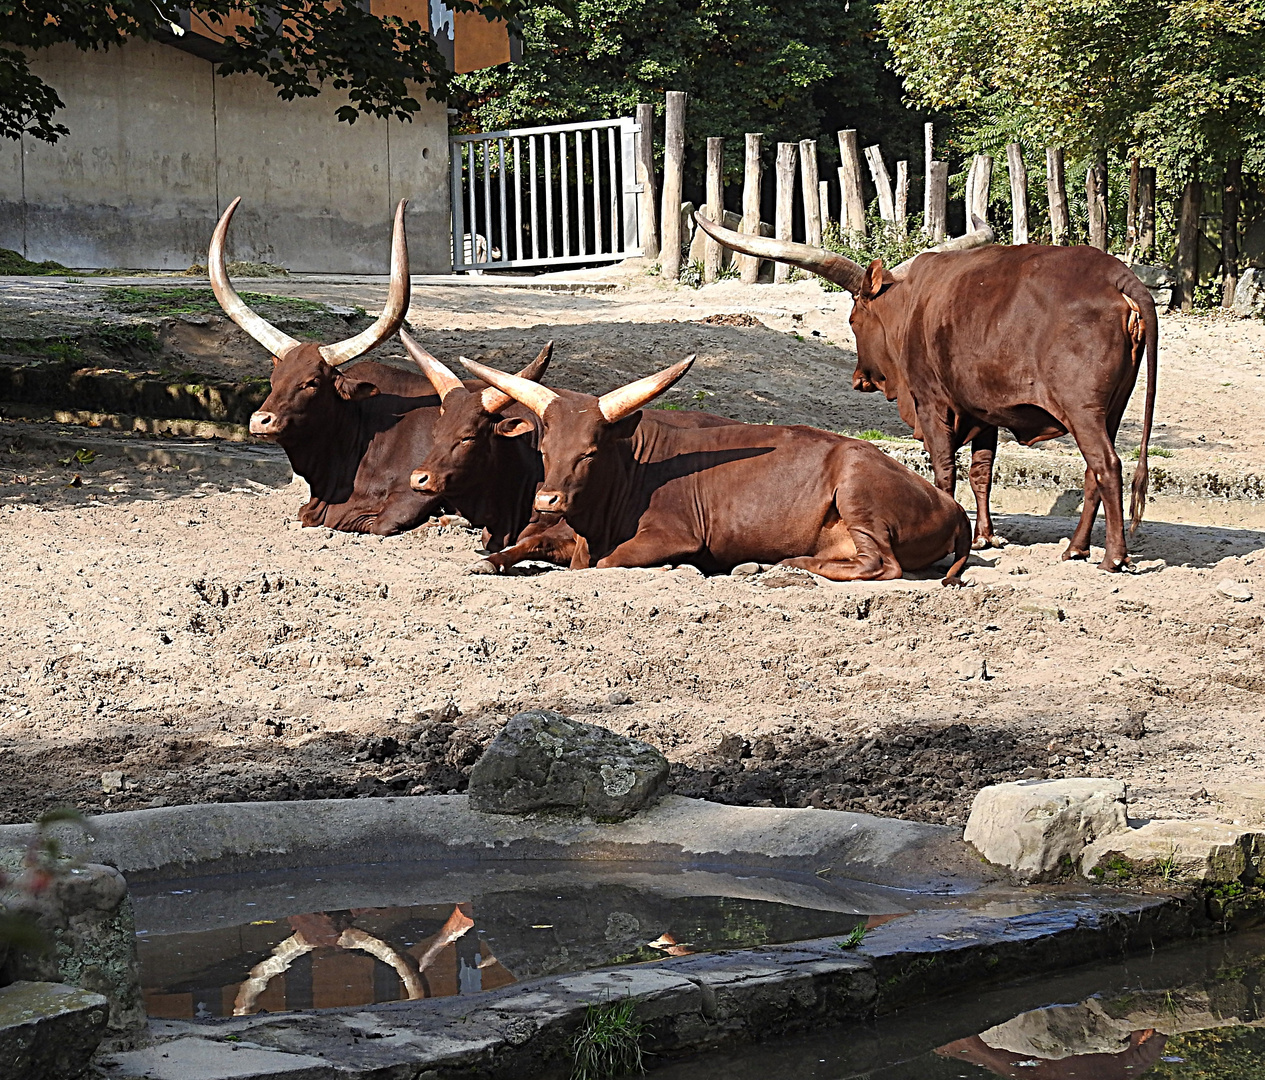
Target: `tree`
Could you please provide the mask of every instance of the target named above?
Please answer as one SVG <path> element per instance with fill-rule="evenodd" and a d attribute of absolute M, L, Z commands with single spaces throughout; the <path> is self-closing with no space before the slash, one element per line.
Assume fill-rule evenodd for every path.
<path fill-rule="evenodd" d="M 572 10 L 546 3 L 531 7 L 522 17 L 523 62 L 458 77 L 459 107 L 466 130 L 479 131 L 631 114 L 637 102 L 662 102 L 665 90 L 688 92 L 687 134 L 695 166 L 700 166 L 704 138 L 727 137 L 726 172 L 732 178 L 741 171 L 743 133 L 763 131 L 769 152 L 777 142 L 817 137 L 840 127 L 859 127 L 872 139 L 881 133 L 888 152 L 921 155 L 921 118 L 905 109 L 879 31 L 872 0 L 577 0 Z M 820 148 L 832 154 L 830 142 Z"/>
<path fill-rule="evenodd" d="M 337 110 L 338 119 L 351 124 L 362 114 L 408 120 L 420 107 L 413 84 L 425 84 L 428 98 L 446 99 L 451 74 L 427 26 L 395 16 L 375 16 L 367 3 L 325 3 L 320 0 L 201 0 L 189 16 L 225 39 L 213 49 L 219 74 L 254 73 L 268 80 L 283 100 L 318 95 L 324 85 L 347 92 L 350 101 Z M 177 43 L 183 9 L 168 6 L 168 0 L 112 0 L 108 5 L 91 0 L 0 0 L 0 136 L 16 138 L 22 135 L 52 143 L 68 130 L 53 118 L 63 103 L 55 90 L 30 71 L 29 52 L 65 42 L 85 51 L 118 47 L 131 38 Z M 450 8 L 467 11 L 480 10 L 488 18 L 514 18 L 528 0 L 445 0 Z"/>

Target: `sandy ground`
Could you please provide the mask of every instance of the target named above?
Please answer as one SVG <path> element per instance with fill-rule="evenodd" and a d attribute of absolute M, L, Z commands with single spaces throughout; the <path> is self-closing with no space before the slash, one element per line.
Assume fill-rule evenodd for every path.
<path fill-rule="evenodd" d="M 477 537 L 453 526 L 383 540 L 296 528 L 303 483 L 271 488 L 224 468 L 205 472 L 125 458 L 122 437 L 100 442 L 92 462 L 62 461 L 24 424 L 0 423 L 0 637 L 0 819 L 16 822 L 63 801 L 94 811 L 206 800 L 314 797 L 462 790 L 469 766 L 505 717 L 520 707 L 549 706 L 649 740 L 670 756 L 676 790 L 730 801 L 853 808 L 959 823 L 980 785 L 1023 776 L 1112 775 L 1129 781 L 1135 815 L 1214 815 L 1216 789 L 1260 778 L 1256 757 L 1265 754 L 1265 674 L 1259 630 L 1265 593 L 1265 532 L 1149 522 L 1135 542 L 1136 573 L 1114 576 L 1056 559 L 1070 519 L 1015 515 L 998 520 L 1013 546 L 974 560 L 968 590 L 941 590 L 937 575 L 882 584 L 830 584 L 797 572 L 707 579 L 690 570 L 549 571 L 495 579 L 466 576 Z M 847 389 L 853 363 L 845 297 L 808 282 L 751 288 L 728 282 L 700 290 L 672 289 L 642 276 L 620 292 L 577 295 L 445 286 L 417 289 L 411 319 L 436 355 L 524 363 L 547 337 L 557 340 L 556 384 L 602 391 L 697 350 L 701 361 L 675 400 L 750 420 L 805 421 L 836 429 L 905 432 L 888 403 Z M 1212 317 L 1163 319 L 1158 440 L 1183 462 L 1253 471 L 1265 461 L 1265 325 Z M 286 292 L 371 307 L 379 285 L 290 282 Z M 1238 603 L 1217 590 L 1224 580 L 1245 583 L 1256 598 Z M 122 772 L 124 789 L 105 793 L 102 773 Z"/>

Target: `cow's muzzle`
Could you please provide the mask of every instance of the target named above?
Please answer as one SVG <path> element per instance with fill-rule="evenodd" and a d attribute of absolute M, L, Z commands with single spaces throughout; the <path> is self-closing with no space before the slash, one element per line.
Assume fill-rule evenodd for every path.
<path fill-rule="evenodd" d="M 433 495 L 440 493 L 433 487 L 433 478 L 428 470 L 422 469 L 415 469 L 410 476 L 409 485 L 412 490 Z"/>
<path fill-rule="evenodd" d="M 533 503 L 533 508 L 536 512 L 559 514 L 565 513 L 565 497 L 561 492 L 544 489 L 540 489 L 536 494 Z"/>
<path fill-rule="evenodd" d="M 249 430 L 251 434 L 262 438 L 274 438 L 278 435 L 279 421 L 275 413 L 263 411 L 257 411 L 251 415 L 249 423 Z"/>

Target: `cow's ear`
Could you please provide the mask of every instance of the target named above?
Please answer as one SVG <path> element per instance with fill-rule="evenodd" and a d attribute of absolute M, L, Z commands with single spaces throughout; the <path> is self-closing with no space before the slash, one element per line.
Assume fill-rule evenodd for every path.
<path fill-rule="evenodd" d="M 612 436 L 617 439 L 632 438 L 642 418 L 642 410 L 638 410 L 606 427 Z"/>
<path fill-rule="evenodd" d="M 271 358 L 272 365 L 275 367 L 280 363 L 280 357 L 273 355 Z"/>
<path fill-rule="evenodd" d="M 884 268 L 881 259 L 875 258 L 866 269 L 860 295 L 862 299 L 869 300 L 876 298 L 881 292 L 884 284 Z"/>
<path fill-rule="evenodd" d="M 361 401 L 379 394 L 379 389 L 375 384 L 366 381 L 353 379 L 340 373 L 335 376 L 335 389 L 340 396 L 349 401 Z"/>
<path fill-rule="evenodd" d="M 536 429 L 528 420 L 521 418 L 507 418 L 497 423 L 495 427 L 495 433 L 501 436 L 512 438 L 530 434 Z"/>

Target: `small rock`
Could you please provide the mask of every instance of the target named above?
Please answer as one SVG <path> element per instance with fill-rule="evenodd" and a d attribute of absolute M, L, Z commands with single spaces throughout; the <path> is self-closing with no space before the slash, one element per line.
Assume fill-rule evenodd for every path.
<path fill-rule="evenodd" d="M 736 565 L 731 571 L 731 576 L 742 577 L 755 575 L 759 573 L 761 569 L 760 564 L 756 562 L 747 562 Z"/>
<path fill-rule="evenodd" d="M 76 1077 L 84 1073 L 93 1054 L 107 1032 L 108 1003 L 103 996 L 59 983 L 23 980 L 0 988 L 0 1076 L 15 1078 Z"/>
<path fill-rule="evenodd" d="M 1216 588 L 1218 593 L 1236 602 L 1247 602 L 1253 598 L 1253 591 L 1245 584 L 1228 578 L 1219 582 Z"/>
<path fill-rule="evenodd" d="M 551 710 L 531 710 L 514 715 L 474 765 L 470 775 L 469 790 L 471 808 L 485 813 L 524 814 L 542 810 L 557 810 L 588 814 L 601 821 L 618 821 L 629 817 L 658 798 L 670 774 L 668 762 L 656 748 L 597 726 L 581 723 Z"/>
<path fill-rule="evenodd" d="M 1211 794 L 1212 800 L 1217 803 L 1221 815 L 1237 823 L 1247 825 L 1265 825 L 1265 783 L 1240 783 L 1231 788 L 1217 788 Z"/>
<path fill-rule="evenodd" d="M 632 695 L 625 691 L 614 691 L 608 695 L 608 702 L 612 705 L 630 705 L 634 702 Z"/>
<path fill-rule="evenodd" d="M 1243 272 L 1239 278 L 1233 301 L 1233 311 L 1240 316 L 1265 318 L 1265 269 L 1257 268 L 1249 268 Z"/>
<path fill-rule="evenodd" d="M 1097 840 L 1085 849 L 1081 868 L 1087 877 L 1109 879 L 1125 874 L 1155 875 L 1169 882 L 1200 880 L 1211 883 L 1228 883 L 1256 870 L 1249 860 L 1249 853 L 1259 851 L 1265 837 L 1258 827 L 1228 825 L 1222 822 L 1203 820 L 1151 820 L 1138 827 L 1110 834 Z"/>
<path fill-rule="evenodd" d="M 1013 869 L 1021 878 L 1031 881 L 1054 877 L 1078 864 L 1087 846 L 1099 839 L 1128 829 L 1124 784 L 1120 781 L 1102 778 L 1054 780 L 1029 780 L 983 787 L 974 800 L 964 836 L 989 862 Z"/>
<path fill-rule="evenodd" d="M 124 776 L 122 771 L 112 771 L 104 772 L 101 776 L 102 791 L 106 794 L 114 794 L 122 791 L 124 784 Z"/>

